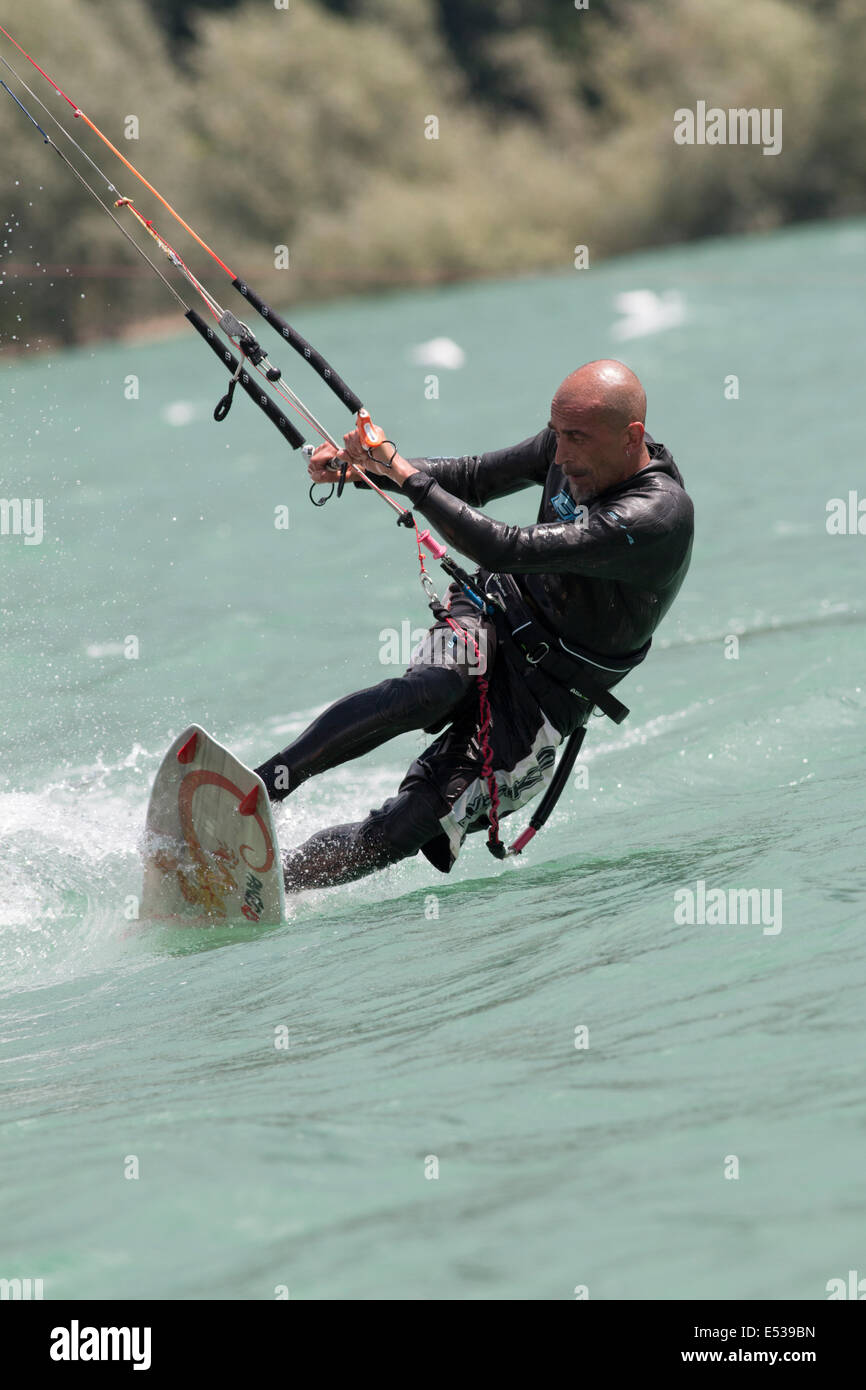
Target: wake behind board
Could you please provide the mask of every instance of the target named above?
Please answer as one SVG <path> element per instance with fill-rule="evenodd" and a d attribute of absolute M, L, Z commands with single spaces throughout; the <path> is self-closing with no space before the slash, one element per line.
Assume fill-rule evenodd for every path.
<path fill-rule="evenodd" d="M 140 916 L 147 919 L 179 919 L 188 925 L 210 925 L 244 920 L 269 926 L 284 920 L 284 889 L 279 847 L 269 799 L 262 780 L 196 724 L 177 736 L 159 768 L 150 797 L 143 848 L 144 878 Z"/>

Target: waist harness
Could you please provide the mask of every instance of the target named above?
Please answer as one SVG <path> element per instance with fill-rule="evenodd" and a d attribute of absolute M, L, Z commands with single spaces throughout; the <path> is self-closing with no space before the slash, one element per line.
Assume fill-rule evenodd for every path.
<path fill-rule="evenodd" d="M 629 709 L 611 693 L 609 687 L 617 683 L 645 658 L 651 646 L 650 639 L 638 650 L 623 657 L 603 658 L 565 647 L 533 613 L 512 575 L 481 572 L 479 577 L 495 623 L 499 641 L 518 658 L 518 662 L 542 674 L 561 688 L 595 706 L 614 722 L 620 725 L 629 714 Z"/>
<path fill-rule="evenodd" d="M 494 620 L 499 644 L 531 674 L 531 679 L 551 682 L 556 690 L 570 694 L 599 709 L 616 723 L 622 723 L 630 711 L 608 690 L 644 659 L 650 648 L 650 641 L 637 651 L 621 658 L 594 659 L 590 655 L 567 648 L 535 617 L 512 575 L 479 570 L 477 576 L 470 576 L 449 557 L 439 562 L 476 606 Z M 479 677 L 480 717 L 478 733 L 483 755 L 483 775 L 490 793 L 488 849 L 497 858 L 518 854 L 549 818 L 565 786 L 587 731 L 583 723 L 570 733 L 552 780 L 529 824 L 508 849 L 500 842 L 498 824 L 499 800 L 488 733 L 491 718 L 486 677 Z M 478 649 L 473 637 L 452 620 L 430 585 L 427 595 L 436 619 L 445 621 Z"/>

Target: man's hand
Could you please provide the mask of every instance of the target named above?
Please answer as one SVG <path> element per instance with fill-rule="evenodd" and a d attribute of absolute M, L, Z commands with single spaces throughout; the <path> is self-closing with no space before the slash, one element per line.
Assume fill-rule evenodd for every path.
<path fill-rule="evenodd" d="M 333 483 L 338 479 L 342 461 L 342 453 L 328 442 L 324 442 L 315 449 L 308 462 L 308 474 L 314 483 L 327 484 Z"/>
<path fill-rule="evenodd" d="M 343 464 L 346 460 L 371 472 L 378 471 L 376 466 L 367 455 L 361 442 L 356 429 L 344 435 L 344 447 L 341 451 L 328 442 L 324 442 L 315 449 L 310 458 L 308 465 L 308 473 L 314 483 L 329 484 L 334 482 L 339 476 Z M 350 468 L 347 477 L 352 479 L 352 469 Z M 389 448 L 388 453 L 393 451 Z"/>
<path fill-rule="evenodd" d="M 338 479 L 342 464 L 345 460 L 368 473 L 391 478 L 400 486 L 408 476 L 417 471 L 396 453 L 392 444 L 387 441 L 369 454 L 365 449 L 357 429 L 344 434 L 344 447 L 340 451 L 327 441 L 315 449 L 308 463 L 308 474 L 314 483 L 331 484 Z M 350 467 L 347 477 L 352 481 L 354 469 Z"/>
<path fill-rule="evenodd" d="M 399 487 L 410 476 L 418 470 L 404 460 L 389 440 L 368 452 L 365 448 L 357 428 L 344 436 L 344 455 L 362 467 L 369 473 L 392 479 Z"/>

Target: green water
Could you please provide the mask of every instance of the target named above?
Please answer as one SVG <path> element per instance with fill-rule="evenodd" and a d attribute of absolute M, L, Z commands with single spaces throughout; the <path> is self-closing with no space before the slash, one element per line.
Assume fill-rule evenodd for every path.
<path fill-rule="evenodd" d="M 449 878 L 418 857 L 348 888 L 301 895 L 279 930 L 149 930 L 126 917 L 141 882 L 137 850 L 151 779 L 169 740 L 195 719 L 250 762 L 264 758 L 333 698 L 397 672 L 379 662 L 383 630 L 427 621 L 411 539 L 376 498 L 352 494 L 318 512 L 307 503 L 304 466 L 243 398 L 222 427 L 209 418 L 224 381 L 195 336 L 9 361 L 0 374 L 5 440 L 3 495 L 44 499 L 43 544 L 2 536 L 0 978 L 3 995 L 0 1277 L 43 1277 L 46 1297 L 273 1299 L 277 1285 L 299 1299 L 570 1299 L 585 1284 L 591 1299 L 824 1298 L 827 1280 L 863 1266 L 863 903 L 863 588 L 865 536 L 827 534 L 826 501 L 866 487 L 860 432 L 866 225 L 852 223 L 632 257 L 588 272 L 334 305 L 294 315 L 408 454 L 484 450 L 527 436 L 546 422 L 551 392 L 569 369 L 595 356 L 623 356 L 647 384 L 650 431 L 672 449 L 697 508 L 693 569 L 644 666 L 620 691 L 633 712 L 622 728 L 594 720 L 576 780 L 521 861 L 500 867 L 473 836 Z M 302 788 L 278 813 L 283 845 L 382 803 L 425 740 L 409 735 Z M 677 924 L 673 894 L 703 879 L 709 888 L 780 890 L 783 926 Z M 614 337 L 617 295 L 628 290 L 679 291 L 686 315 L 679 325 L 625 342 Z M 467 353 L 431 401 L 409 349 L 442 335 Z M 339 405 L 275 350 L 335 431 L 349 427 Z M 533 521 L 538 498 L 529 491 L 490 507 L 505 520 Z M 278 505 L 290 507 L 289 530 L 273 527 Z M 739 399 L 724 398 L 728 375 L 739 377 Z"/>

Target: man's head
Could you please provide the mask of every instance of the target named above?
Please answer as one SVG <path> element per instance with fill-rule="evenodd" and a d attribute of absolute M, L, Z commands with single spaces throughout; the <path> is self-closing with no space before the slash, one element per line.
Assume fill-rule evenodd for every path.
<path fill-rule="evenodd" d="M 623 364 L 614 360 L 601 360 L 585 364 L 566 377 L 553 396 L 549 426 L 557 436 L 556 463 L 567 477 L 567 485 L 575 501 L 587 501 L 600 492 L 626 479 L 650 461 L 644 440 L 646 404 L 645 393 L 637 376 Z"/>

